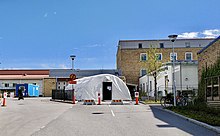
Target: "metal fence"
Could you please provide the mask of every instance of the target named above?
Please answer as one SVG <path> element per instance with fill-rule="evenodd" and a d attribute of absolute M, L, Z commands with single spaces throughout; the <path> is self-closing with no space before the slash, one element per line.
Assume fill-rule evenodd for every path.
<path fill-rule="evenodd" d="M 72 100 L 73 94 L 73 90 L 52 90 L 52 99 L 54 100 L 58 99 L 56 100 L 65 100 L 63 101 L 68 100 Z"/>

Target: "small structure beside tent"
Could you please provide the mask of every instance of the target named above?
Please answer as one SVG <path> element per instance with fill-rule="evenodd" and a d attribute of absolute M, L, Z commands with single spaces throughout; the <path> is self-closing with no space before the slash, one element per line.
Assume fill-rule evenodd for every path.
<path fill-rule="evenodd" d="M 79 79 L 75 80 L 77 81 L 77 84 L 73 85 L 69 84 L 66 88 L 65 90 L 75 90 L 74 94 L 75 94 L 77 100 L 97 100 L 98 98 L 98 93 L 100 93 L 101 99 L 102 100 L 131 100 L 131 96 L 128 88 L 124 82 L 118 77 L 110 74 L 99 74 L 101 75 L 89 76 L 91 77 L 86 77 Z"/>
<path fill-rule="evenodd" d="M 17 84 L 16 87 L 16 96 L 18 96 L 18 90 L 21 89 L 23 93 L 23 96 L 27 97 L 28 96 L 34 97 L 32 96 L 38 97 L 39 95 L 39 86 L 31 84 Z"/>

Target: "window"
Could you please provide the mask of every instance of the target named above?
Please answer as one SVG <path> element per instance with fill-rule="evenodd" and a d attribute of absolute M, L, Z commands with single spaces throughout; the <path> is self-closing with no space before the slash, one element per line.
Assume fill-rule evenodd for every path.
<path fill-rule="evenodd" d="M 13 83 L 13 87 L 16 87 L 17 83 Z"/>
<path fill-rule="evenodd" d="M 186 48 L 190 48 L 190 42 L 185 42 L 185 44 Z"/>
<path fill-rule="evenodd" d="M 9 83 L 5 83 L 5 87 L 9 87 Z"/>
<path fill-rule="evenodd" d="M 160 48 L 164 48 L 164 43 L 160 43 L 159 46 L 160 44 Z"/>
<path fill-rule="evenodd" d="M 150 81 L 150 91 L 152 91 L 152 81 Z"/>
<path fill-rule="evenodd" d="M 177 60 L 177 52 L 176 54 L 175 51 L 173 56 L 172 53 L 170 53 L 170 59 L 172 62 L 173 58 L 174 55 L 174 60 Z"/>
<path fill-rule="evenodd" d="M 162 59 L 162 53 L 156 53 L 156 59 L 159 61 L 163 60 Z"/>
<path fill-rule="evenodd" d="M 141 53 L 140 56 L 140 61 L 146 61 L 147 59 L 147 54 L 145 53 Z"/>
<path fill-rule="evenodd" d="M 140 72 L 140 76 L 142 76 L 146 75 L 147 71 L 146 73 L 146 69 L 141 69 Z"/>
<path fill-rule="evenodd" d="M 185 60 L 192 60 L 192 52 L 186 52 L 185 55 Z"/>
<path fill-rule="evenodd" d="M 142 48 L 142 43 L 139 43 L 138 46 L 138 48 Z"/>

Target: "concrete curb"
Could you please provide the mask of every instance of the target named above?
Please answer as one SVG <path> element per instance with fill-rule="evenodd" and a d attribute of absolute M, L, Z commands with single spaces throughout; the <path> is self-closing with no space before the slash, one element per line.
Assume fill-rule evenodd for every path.
<path fill-rule="evenodd" d="M 217 128 L 202 122 L 198 121 L 194 119 L 189 118 L 187 117 L 174 112 L 166 109 L 155 107 L 156 108 L 160 110 L 165 111 L 172 114 L 182 118 L 188 121 L 198 125 L 206 128 L 216 132 L 219 134 L 220 134 L 220 129 Z"/>

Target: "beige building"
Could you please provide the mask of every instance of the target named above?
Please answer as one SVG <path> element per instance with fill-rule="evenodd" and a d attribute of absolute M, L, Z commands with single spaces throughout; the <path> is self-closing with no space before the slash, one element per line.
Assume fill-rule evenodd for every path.
<path fill-rule="evenodd" d="M 220 106 L 220 69 L 218 65 L 220 64 L 220 36 L 214 40 L 204 48 L 200 51 L 198 53 L 198 60 L 199 64 L 198 69 L 198 76 L 200 84 L 200 88 L 199 92 L 205 99 L 210 105 L 216 105 Z M 204 76 L 202 78 L 202 73 L 205 72 Z M 212 67 L 215 66 L 217 67 Z"/>
<path fill-rule="evenodd" d="M 148 56 L 147 52 L 148 52 L 151 46 L 152 46 L 157 49 L 156 50 L 158 57 L 158 61 L 161 61 L 162 63 L 166 62 L 170 62 L 172 58 L 172 43 L 169 39 L 166 39 L 162 40 L 120 40 L 118 44 L 117 57 L 117 69 L 118 69 L 122 72 L 122 76 L 125 76 L 127 84 L 134 84 L 138 85 L 139 77 L 140 77 L 146 74 L 148 70 Z M 194 60 L 198 60 L 197 56 L 197 52 L 207 45 L 213 40 L 212 38 L 208 39 L 200 38 L 202 39 L 177 39 L 174 43 L 174 57 L 178 60 L 188 60 L 186 61 Z"/>
<path fill-rule="evenodd" d="M 10 92 L 15 92 L 17 83 L 18 84 L 29 84 L 38 85 L 39 87 L 39 94 L 40 96 L 44 96 L 44 78 L 48 78 L 49 76 L 49 70 L 0 70 L 0 92 L 4 92 L 5 91 L 9 93 Z"/>

